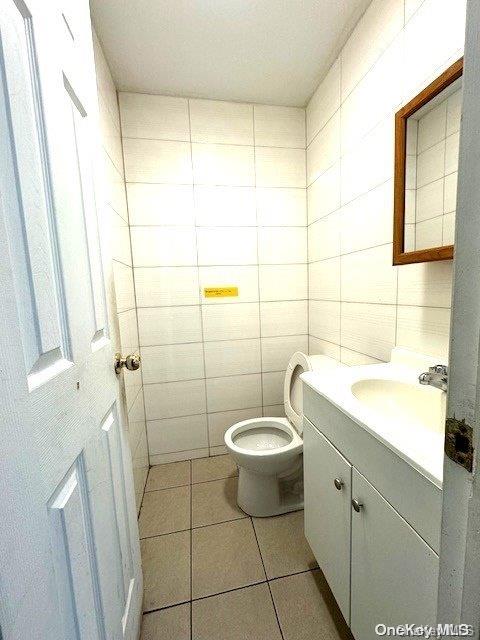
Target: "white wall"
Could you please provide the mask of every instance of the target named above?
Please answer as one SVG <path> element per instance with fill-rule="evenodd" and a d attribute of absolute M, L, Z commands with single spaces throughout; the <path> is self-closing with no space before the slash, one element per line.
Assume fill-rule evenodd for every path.
<path fill-rule="evenodd" d="M 305 111 L 300 109 L 120 93 L 120 106 L 143 370 L 150 462 L 154 464 L 223 452 L 223 435 L 226 428 L 237 421 L 261 415 L 283 414 L 283 377 L 291 352 L 308 349 L 306 200 L 305 181 Z M 213 286 L 239 286 L 239 298 L 205 299 L 202 288 Z"/>
<path fill-rule="evenodd" d="M 113 258 L 114 283 L 120 338 L 119 348 L 124 355 L 139 351 L 139 347 L 130 242 L 130 236 L 125 188 L 121 136 L 117 95 L 108 66 L 97 38 L 94 33 L 94 46 L 102 142 L 102 152 L 105 169 L 106 193 L 105 215 L 110 222 L 109 227 L 111 231 L 111 254 Z M 134 372 L 125 372 L 124 376 L 128 422 L 129 443 L 132 456 L 136 501 L 139 510 L 148 471 L 148 455 L 141 370 Z"/>
<path fill-rule="evenodd" d="M 448 352 L 452 267 L 452 262 L 443 262 L 392 267 L 394 132 L 394 113 L 463 54 L 465 1 L 458 0 L 374 0 L 360 21 L 307 107 L 307 145 L 309 276 L 309 320 L 310 352 L 332 355 L 349 364 L 388 360 L 393 345 L 400 345 L 435 355 L 444 360 Z"/>
<path fill-rule="evenodd" d="M 223 431 L 236 421 L 260 415 L 282 414 L 283 375 L 290 354 L 298 349 L 331 355 L 350 365 L 389 359 L 391 348 L 397 344 L 445 358 L 448 350 L 452 262 L 392 267 L 394 113 L 463 53 L 465 0 L 374 0 L 311 100 L 306 112 L 297 109 L 127 93 L 120 93 L 121 121 L 141 350 L 150 462 L 154 464 L 223 452 Z M 202 293 L 206 286 L 239 286 L 239 298 L 205 299 Z M 130 261 L 118 259 L 130 288 Z M 121 311 L 133 313 L 131 295 Z M 308 184 L 308 214 L 304 198 Z"/>

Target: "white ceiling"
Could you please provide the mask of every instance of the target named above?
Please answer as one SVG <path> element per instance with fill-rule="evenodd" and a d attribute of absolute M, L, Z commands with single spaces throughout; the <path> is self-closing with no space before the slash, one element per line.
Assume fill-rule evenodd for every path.
<path fill-rule="evenodd" d="M 370 0 L 91 0 L 93 21 L 119 90 L 295 106 L 305 106 Z"/>

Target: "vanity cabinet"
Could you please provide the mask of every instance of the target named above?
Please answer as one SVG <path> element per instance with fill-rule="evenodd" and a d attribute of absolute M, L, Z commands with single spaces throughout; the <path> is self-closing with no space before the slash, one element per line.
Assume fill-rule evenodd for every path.
<path fill-rule="evenodd" d="M 371 640 L 374 636 L 374 624 L 398 625 L 408 623 L 435 625 L 438 575 L 438 556 L 366 479 L 353 467 L 352 474 L 352 497 L 363 505 L 358 513 L 352 508 L 351 549 L 351 612 L 350 627 L 356 640 Z"/>
<path fill-rule="evenodd" d="M 313 428 L 307 428 L 304 432 L 304 466 L 305 470 L 304 489 L 305 515 L 305 534 L 315 556 L 330 586 L 345 619 L 348 624 L 350 615 L 350 558 L 351 538 L 350 533 L 351 511 L 351 486 L 352 466 L 325 437 Z"/>
<path fill-rule="evenodd" d="M 375 624 L 397 625 L 406 623 L 429 624 L 435 623 L 438 573 L 438 555 L 397 511 L 334 445 L 306 419 L 304 425 L 305 529 L 306 537 L 345 618 L 356 640 L 373 640 Z"/>

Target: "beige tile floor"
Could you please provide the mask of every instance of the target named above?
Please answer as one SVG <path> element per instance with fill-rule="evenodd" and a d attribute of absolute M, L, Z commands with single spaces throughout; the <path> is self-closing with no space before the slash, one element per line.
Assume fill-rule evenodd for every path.
<path fill-rule="evenodd" d="M 270 518 L 250 518 L 236 506 L 237 470 L 228 455 L 151 467 L 139 519 L 144 577 L 144 611 L 141 640 L 353 640 L 303 534 L 303 511 Z"/>

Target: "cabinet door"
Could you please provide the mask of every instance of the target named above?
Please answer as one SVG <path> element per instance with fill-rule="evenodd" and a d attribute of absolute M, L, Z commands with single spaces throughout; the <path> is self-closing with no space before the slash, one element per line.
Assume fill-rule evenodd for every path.
<path fill-rule="evenodd" d="M 353 468 L 352 481 L 352 496 L 363 505 L 357 513 L 352 507 L 351 628 L 356 640 L 371 640 L 376 636 L 374 627 L 378 624 L 395 625 L 409 623 L 422 624 L 435 624 L 438 574 L 438 556 L 411 527 L 357 470 Z"/>
<path fill-rule="evenodd" d="M 351 466 L 335 447 L 305 419 L 304 434 L 304 477 L 305 527 L 306 537 L 334 595 L 345 619 L 348 624 L 350 615 L 350 580 L 351 508 Z M 335 480 L 340 488 L 335 487 Z"/>

